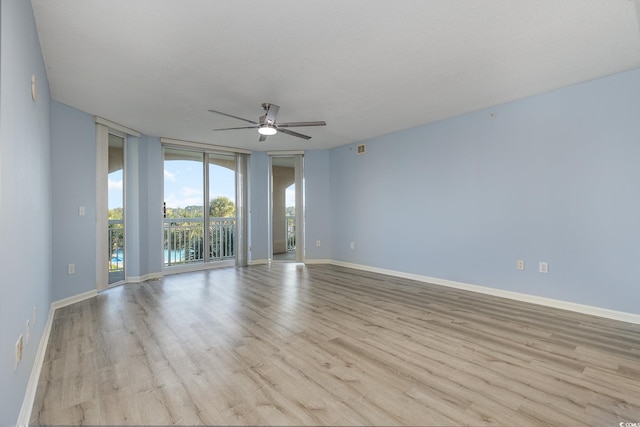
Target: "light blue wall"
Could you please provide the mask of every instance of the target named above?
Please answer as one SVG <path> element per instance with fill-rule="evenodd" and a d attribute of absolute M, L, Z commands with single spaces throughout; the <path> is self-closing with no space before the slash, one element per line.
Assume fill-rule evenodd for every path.
<path fill-rule="evenodd" d="M 54 225 L 52 230 L 54 246 L 53 257 L 53 301 L 77 295 L 96 288 L 96 245 L 95 241 L 96 229 L 96 150 L 95 123 L 91 115 L 52 100 L 51 105 L 52 172 L 53 198 L 53 209 L 51 213 Z M 67 265 L 75 263 L 75 274 L 67 275 Z M 81 205 L 85 207 L 85 216 L 79 216 L 78 209 Z"/>
<path fill-rule="evenodd" d="M 331 259 L 332 233 L 331 218 L 332 206 L 330 202 L 330 177 L 328 173 L 330 162 L 329 150 L 312 150 L 306 152 L 304 158 L 305 194 L 305 260 L 324 260 Z M 316 246 L 317 239 L 321 241 L 321 247 Z"/>
<path fill-rule="evenodd" d="M 52 177 L 54 197 L 53 218 L 54 222 L 53 287 L 54 301 L 95 289 L 96 268 L 95 270 L 96 159 L 95 124 L 93 116 L 63 104 L 52 101 L 52 134 L 53 154 L 52 158 L 53 172 Z M 128 136 L 126 146 L 125 196 L 126 200 L 126 225 L 127 277 L 137 278 L 160 273 L 162 269 L 162 159 L 160 139 L 143 135 L 139 138 Z M 68 263 L 74 263 L 77 271 L 74 275 L 67 275 Z M 78 216 L 78 206 L 85 206 L 86 216 Z M 82 236 L 69 240 L 69 236 Z"/>
<path fill-rule="evenodd" d="M 125 250 L 127 254 L 126 263 L 126 277 L 132 280 L 144 279 L 149 275 L 156 275 L 162 271 L 163 260 L 162 249 L 162 202 L 163 198 L 162 189 L 163 173 L 162 150 L 160 139 L 143 135 L 140 138 L 129 136 L 126 143 L 126 189 L 125 193 L 126 201 L 126 228 L 127 237 Z"/>
<path fill-rule="evenodd" d="M 3 0 L 0 4 L 0 269 L 2 276 L 0 283 L 0 425 L 8 425 L 16 423 L 51 302 L 52 219 L 50 121 L 50 98 L 48 85 L 30 2 L 21 0 Z M 14 348 L 19 335 L 26 336 L 26 322 L 32 315 L 33 306 L 37 308 L 36 324 L 32 323 L 30 341 L 24 348 L 23 360 L 14 372 Z M 31 75 L 36 74 L 38 85 L 38 96 L 35 102 L 31 98 Z"/>
<path fill-rule="evenodd" d="M 505 105 L 369 140 L 366 154 L 357 156 L 353 145 L 332 149 L 330 163 L 333 236 L 333 258 L 338 260 L 563 300 L 638 314 L 640 295 L 640 190 L 640 70 L 634 70 Z M 549 274 L 538 273 L 538 261 L 549 262 Z M 525 272 L 515 269 L 518 258 L 526 261 Z M 490 110 L 496 113 L 495 120 L 489 117 Z M 353 240 L 356 250 L 348 248 Z"/>
<path fill-rule="evenodd" d="M 140 151 L 141 147 L 140 138 L 127 136 L 125 146 L 125 257 L 125 271 L 127 277 L 140 277 L 141 255 L 141 223 L 140 219 L 141 203 L 141 190 L 140 185 L 141 177 L 140 170 L 141 162 Z"/>
<path fill-rule="evenodd" d="M 163 216 L 162 212 L 163 190 L 163 168 L 161 143 L 159 138 L 143 136 L 140 146 L 140 221 L 140 272 L 142 276 L 149 275 L 155 275 L 161 272 L 163 264 L 162 237 Z"/>
<path fill-rule="evenodd" d="M 263 261 L 269 259 L 268 234 L 268 216 L 269 208 L 268 199 L 269 159 L 266 152 L 253 152 L 250 157 L 249 162 L 249 207 L 250 211 L 249 222 L 249 245 L 251 249 L 249 256 L 250 261 Z"/>

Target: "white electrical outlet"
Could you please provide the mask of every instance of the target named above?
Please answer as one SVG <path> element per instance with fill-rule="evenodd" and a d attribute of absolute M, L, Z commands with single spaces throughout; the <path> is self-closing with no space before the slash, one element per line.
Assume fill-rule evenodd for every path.
<path fill-rule="evenodd" d="M 549 272 L 548 267 L 548 263 L 546 262 L 539 262 L 539 272 L 542 273 L 547 273 Z"/>
<path fill-rule="evenodd" d="M 320 247 L 321 246 L 321 242 L 320 240 L 316 240 L 316 247 Z"/>
<path fill-rule="evenodd" d="M 84 206 L 79 206 L 78 211 L 78 215 L 81 216 L 85 216 L 86 211 Z"/>
<path fill-rule="evenodd" d="M 26 345 L 28 345 L 30 340 L 30 319 L 27 319 L 26 324 L 25 344 Z"/>
<path fill-rule="evenodd" d="M 353 250 L 355 249 L 355 244 L 354 242 L 350 242 L 350 249 Z"/>
<path fill-rule="evenodd" d="M 525 264 L 524 260 L 518 260 L 517 263 L 517 269 L 520 270 L 524 270 L 525 268 Z"/>
<path fill-rule="evenodd" d="M 68 264 L 68 274 L 70 275 L 75 273 L 75 264 Z"/>

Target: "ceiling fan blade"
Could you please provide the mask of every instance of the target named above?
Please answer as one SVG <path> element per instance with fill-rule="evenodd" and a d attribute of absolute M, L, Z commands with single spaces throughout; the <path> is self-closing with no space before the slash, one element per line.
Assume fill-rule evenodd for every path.
<path fill-rule="evenodd" d="M 268 107 L 265 117 L 265 123 L 269 123 L 274 124 L 276 123 L 276 116 L 278 112 L 280 107 L 276 105 L 272 104 L 268 104 L 264 103 L 263 105 L 269 106 Z"/>
<path fill-rule="evenodd" d="M 259 127 L 258 125 L 254 126 L 237 127 L 227 128 L 221 128 L 211 129 L 214 131 L 223 131 L 228 130 L 247 129 L 255 129 Z"/>
<path fill-rule="evenodd" d="M 304 139 L 308 140 L 312 138 L 311 137 L 303 134 L 286 129 L 282 129 L 278 128 L 278 131 L 288 135 Z"/>
<path fill-rule="evenodd" d="M 267 139 L 267 135 L 264 135 L 260 134 L 259 141 L 260 142 L 262 142 L 266 140 Z"/>
<path fill-rule="evenodd" d="M 278 128 L 279 127 L 299 127 L 318 126 L 326 126 L 326 122 L 324 121 L 308 121 L 306 122 L 293 122 L 277 123 Z"/>
<path fill-rule="evenodd" d="M 236 116 L 222 112 L 210 109 L 210 110 L 207 111 L 214 113 L 237 119 L 240 120 L 256 125 L 258 125 L 258 123 L 247 119 Z"/>

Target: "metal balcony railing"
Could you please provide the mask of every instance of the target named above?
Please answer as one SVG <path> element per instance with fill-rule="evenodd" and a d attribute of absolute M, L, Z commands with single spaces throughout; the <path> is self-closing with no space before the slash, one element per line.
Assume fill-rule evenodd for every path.
<path fill-rule="evenodd" d="M 287 252 L 294 252 L 296 249 L 296 223 L 295 216 L 291 216 L 287 215 L 285 218 L 286 222 L 286 232 Z"/>
<path fill-rule="evenodd" d="M 201 262 L 205 260 L 204 235 L 204 218 L 165 218 L 163 227 L 164 241 L 164 265 L 169 266 Z M 210 218 L 209 233 L 209 260 L 218 260 L 231 259 L 235 257 L 235 250 L 234 243 L 236 223 L 235 218 Z"/>
<path fill-rule="evenodd" d="M 200 262 L 204 261 L 204 235 L 203 218 L 165 218 L 163 227 L 164 239 L 164 266 Z M 234 239 L 235 235 L 235 218 L 210 218 L 209 241 L 210 245 L 209 260 L 216 260 L 231 259 L 235 257 Z M 109 255 L 108 269 L 109 273 L 124 272 L 124 231 L 123 220 L 109 220 L 108 235 Z"/>
<path fill-rule="evenodd" d="M 123 220 L 109 220 L 108 231 L 108 240 L 109 248 L 108 253 L 110 254 L 108 271 L 111 273 L 120 272 L 124 271 L 124 233 Z"/>

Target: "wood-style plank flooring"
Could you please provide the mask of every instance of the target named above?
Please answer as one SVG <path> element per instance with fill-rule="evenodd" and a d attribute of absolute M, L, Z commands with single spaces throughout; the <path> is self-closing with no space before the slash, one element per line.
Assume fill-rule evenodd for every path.
<path fill-rule="evenodd" d="M 640 422 L 640 325 L 631 324 L 346 268 L 320 265 L 275 264 L 242 268 L 230 268 L 168 276 L 160 280 L 121 286 L 56 312 L 31 418 L 31 424 L 188 425 L 488 425 L 617 426 L 622 422 Z"/>

